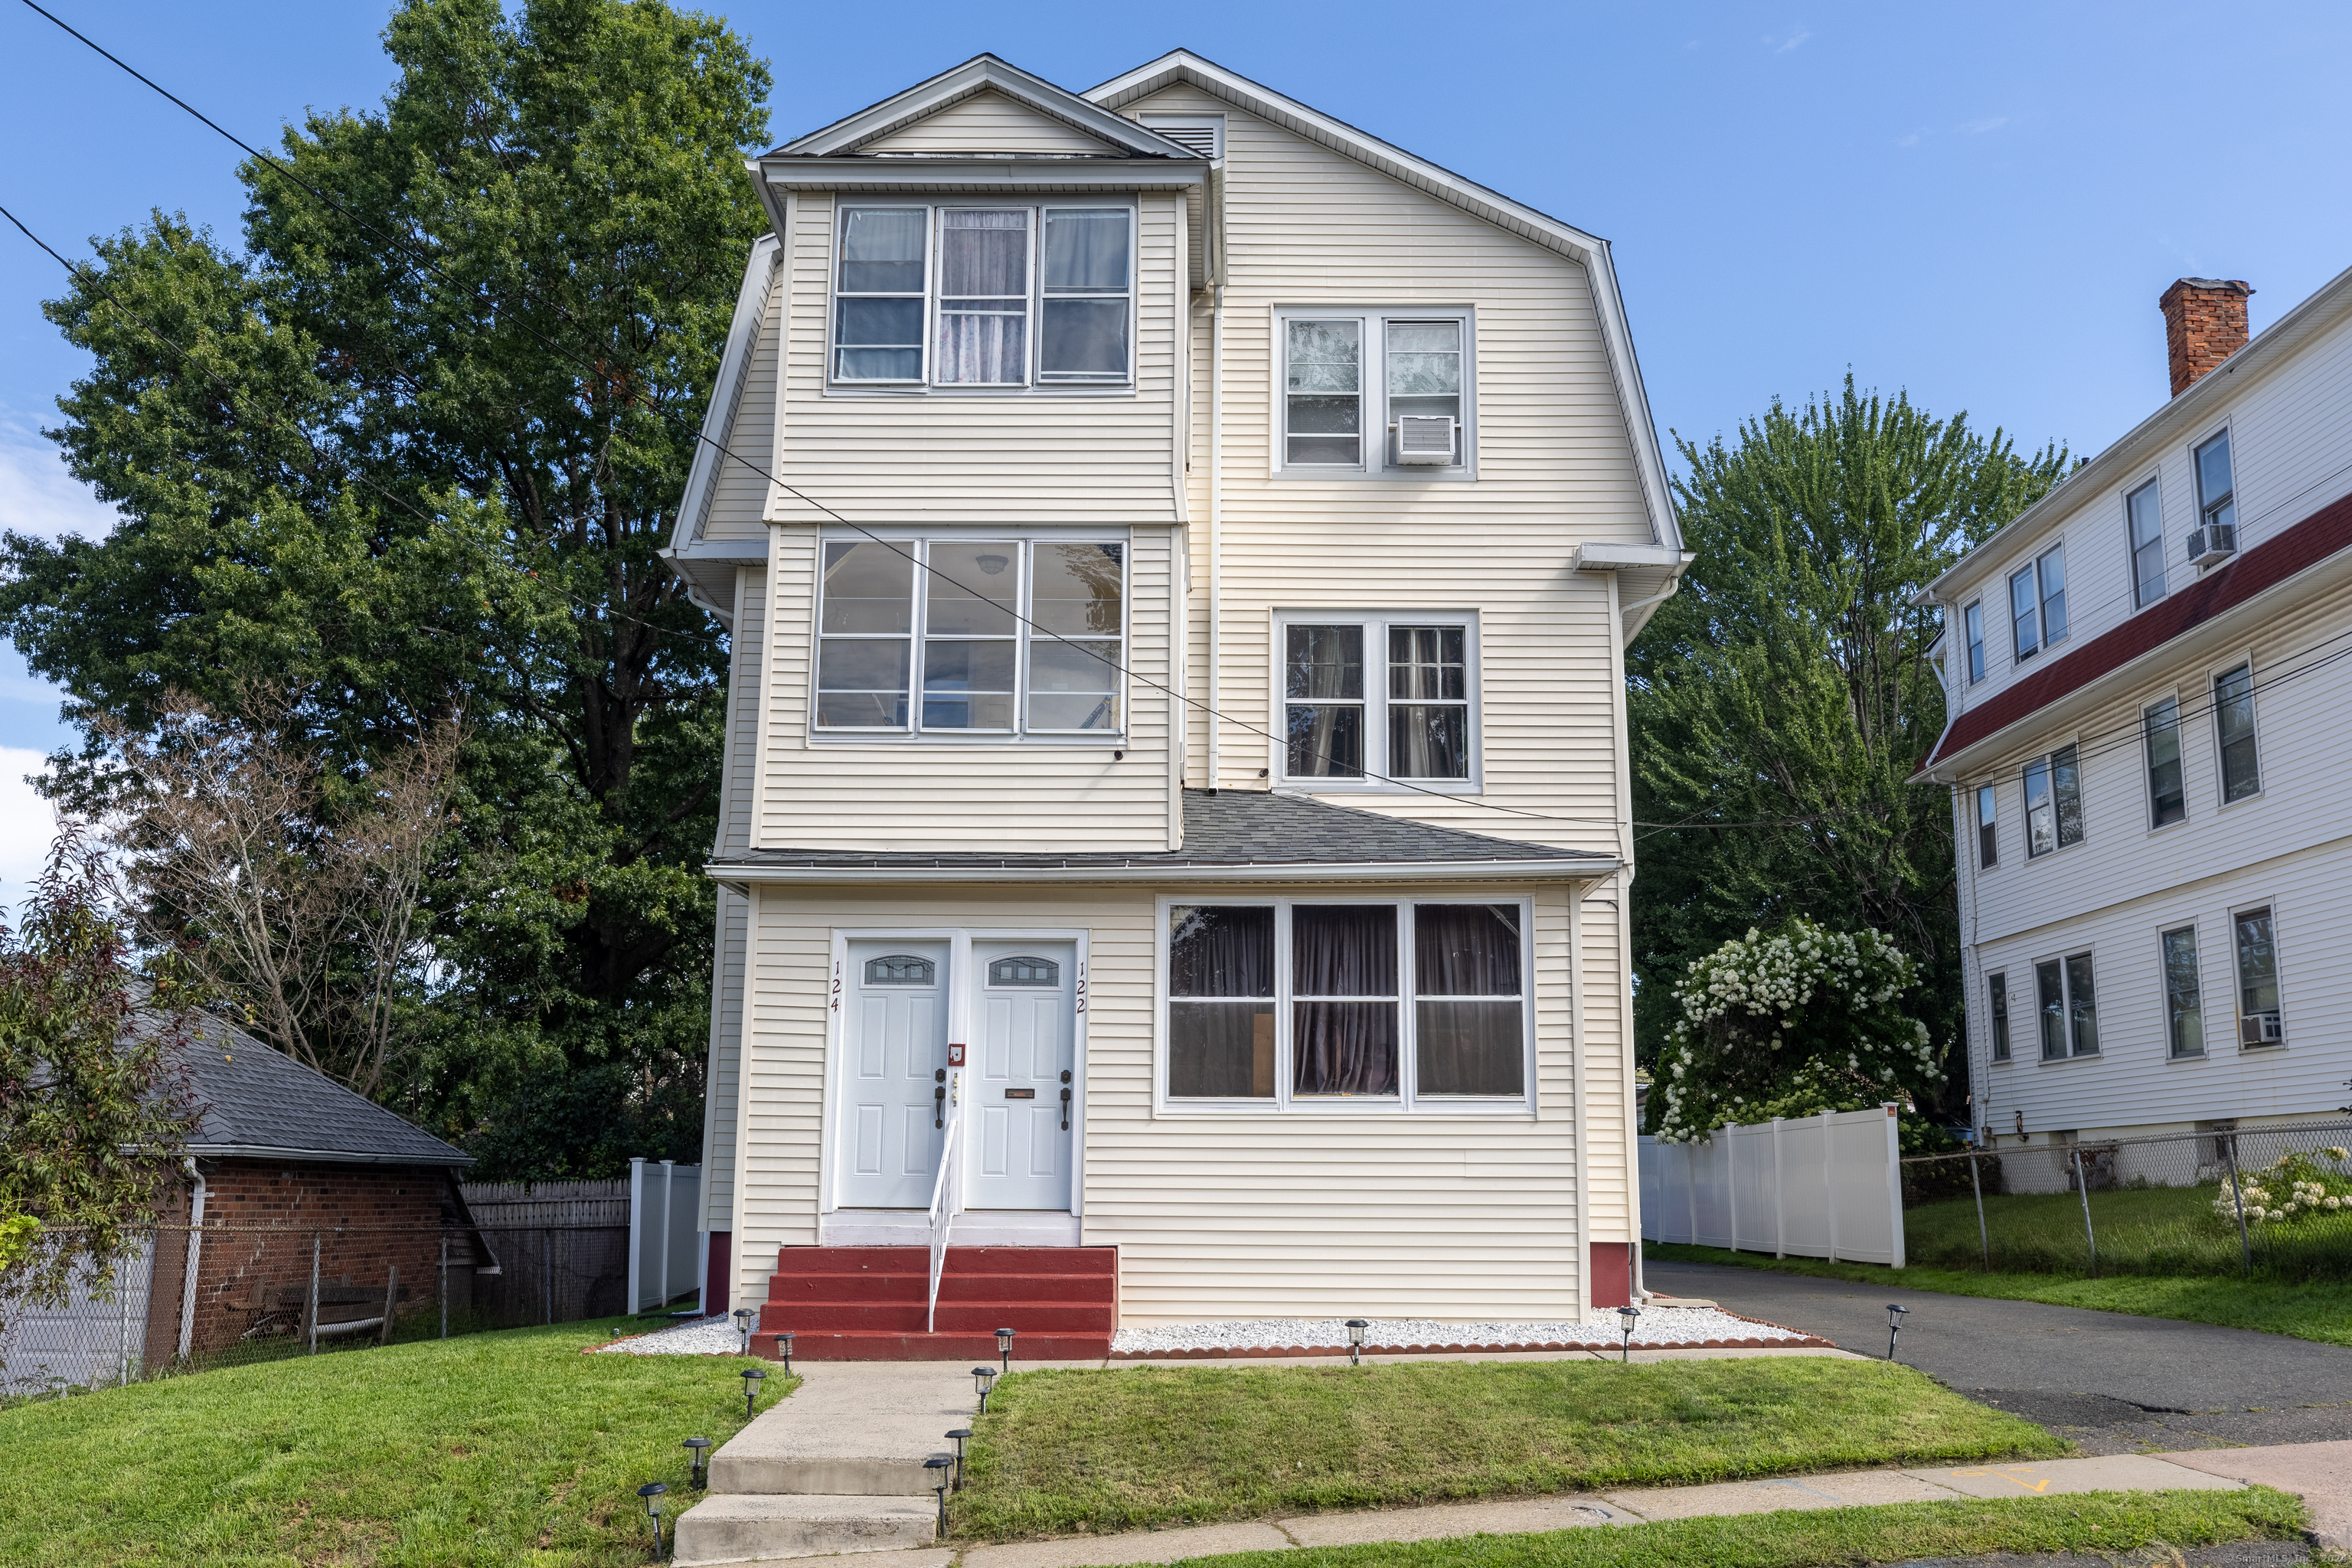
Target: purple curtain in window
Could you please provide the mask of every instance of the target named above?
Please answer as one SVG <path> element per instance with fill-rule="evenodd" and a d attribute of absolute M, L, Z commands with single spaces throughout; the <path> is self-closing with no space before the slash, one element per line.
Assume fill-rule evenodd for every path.
<path fill-rule="evenodd" d="M 1294 1092 L 1303 1095 L 1392 1095 L 1398 1092 L 1397 951 L 1396 910 L 1391 906 L 1299 906 L 1293 909 Z M 1359 999 L 1317 1001 L 1313 997 Z"/>

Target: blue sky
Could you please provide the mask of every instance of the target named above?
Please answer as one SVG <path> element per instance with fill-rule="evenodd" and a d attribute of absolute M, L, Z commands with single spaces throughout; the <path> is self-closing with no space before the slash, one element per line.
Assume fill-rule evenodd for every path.
<path fill-rule="evenodd" d="M 2158 294 L 2181 274 L 2248 279 L 2256 331 L 2352 261 L 2352 100 L 2339 79 L 2352 50 L 2352 6 L 2319 4 L 1790 5 L 1197 4 L 1181 11 L 1094 5 L 804 6 L 759 0 L 724 12 L 777 70 L 771 126 L 779 139 L 824 123 L 983 49 L 1077 89 L 1181 45 L 1612 241 L 1658 424 L 1704 439 L 1782 396 L 1799 400 L 1845 374 L 1975 422 L 2093 452 L 2136 423 L 2167 394 Z M 240 210 L 232 149 L 13 0 L 0 0 L 0 56 L 13 66 L 0 104 L 0 200 L 61 248 L 172 208 L 234 239 Z M 388 86 L 381 5 L 343 0 L 44 0 L 53 10 L 257 143 L 310 107 L 373 106 Z M 50 533 L 103 529 L 110 520 L 68 480 L 36 432 L 82 364 L 37 312 L 60 284 L 58 267 L 11 231 L 0 231 L 0 525 Z M 16 784 L 41 752 L 68 741 L 54 695 L 0 648 L 0 902 L 19 868 L 31 801 Z"/>

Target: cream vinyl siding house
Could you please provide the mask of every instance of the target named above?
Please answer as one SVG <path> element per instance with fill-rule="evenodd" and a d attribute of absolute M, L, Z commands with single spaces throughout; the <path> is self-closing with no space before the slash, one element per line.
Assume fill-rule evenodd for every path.
<path fill-rule="evenodd" d="M 1952 785 L 1960 840 L 1960 909 L 1977 1126 L 2001 1143 L 2275 1124 L 2335 1115 L 2352 1073 L 2352 931 L 2340 889 L 2352 868 L 2352 795 L 2338 719 L 2352 693 L 2341 653 L 2352 641 L 2352 274 L 2346 273 L 2248 342 L 2242 285 L 2188 279 L 2174 287 L 2236 300 L 2238 331 L 2225 342 L 2186 342 L 2174 318 L 2174 356 L 2214 366 L 1931 585 L 1946 614 L 1945 669 L 1951 722 L 1922 774 Z M 2021 658 L 2009 616 L 2011 580 L 2063 549 L 2066 634 Z M 1981 677 L 1969 649 L 1969 606 L 1999 602 L 2000 616 L 1986 615 Z M 2051 807 L 2039 842 L 2030 807 L 2047 776 Z"/>
<path fill-rule="evenodd" d="M 1605 243 L 1182 52 L 1080 95 L 984 56 L 750 163 L 774 231 L 756 244 L 668 561 L 733 633 L 706 1155 L 713 1309 L 804 1298 L 812 1281 L 944 1240 L 948 1269 L 1075 1247 L 1113 1255 L 1118 1322 L 1363 1313 L 1460 1319 L 1578 1315 L 1638 1291 L 1626 893 L 1632 872 L 1621 651 L 1686 565 Z M 957 1353 L 940 1286 L 923 1336 L 845 1329 L 816 1354 Z"/>

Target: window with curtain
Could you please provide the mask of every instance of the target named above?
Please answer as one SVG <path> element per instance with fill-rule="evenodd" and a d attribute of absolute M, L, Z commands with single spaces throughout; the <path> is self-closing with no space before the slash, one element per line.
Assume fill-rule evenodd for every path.
<path fill-rule="evenodd" d="M 1019 385 L 1027 382 L 1031 210 L 947 208 L 940 214 L 940 289 L 934 383 L 944 385 Z"/>
<path fill-rule="evenodd" d="M 2137 606 L 2144 606 L 2164 597 L 2167 591 L 2158 481 L 2152 480 L 2132 492 L 2126 500 L 2127 518 Z"/>
<path fill-rule="evenodd" d="M 2244 663 L 2213 679 L 2214 702 L 2223 803 L 2229 803 L 2258 794 L 2261 787 L 2257 755 L 2251 665 Z"/>
<path fill-rule="evenodd" d="M 1391 905 L 1297 905 L 1291 910 L 1292 1092 L 1296 1096 L 1393 1096 L 1399 1092 L 1398 910 Z"/>
<path fill-rule="evenodd" d="M 1169 1033 L 1169 1094 L 1173 1098 L 1273 1100 L 1276 1084 L 1276 911 L 1272 907 L 1177 906 L 1170 910 Z"/>
<path fill-rule="evenodd" d="M 1370 615 L 1345 618 L 1325 612 L 1280 616 L 1276 632 L 1283 671 L 1285 745 L 1282 773 L 1286 781 L 1342 781 L 1372 788 L 1395 787 L 1390 781 L 1470 781 L 1475 774 L 1475 687 L 1470 618 Z"/>
<path fill-rule="evenodd" d="M 1131 214 L 1128 208 L 1046 208 L 1042 213 L 1039 381 L 1043 382 L 1124 383 L 1129 375 L 1132 275 Z"/>
<path fill-rule="evenodd" d="M 2144 716 L 2151 826 L 2163 826 L 2185 818 L 2185 799 L 2179 729 L 2178 700 L 2168 698 L 2145 710 Z"/>
<path fill-rule="evenodd" d="M 2283 1042 L 2277 961 L 2273 929 L 2272 910 L 2267 907 L 2238 912 L 2233 918 L 2236 942 L 2242 1040 L 2243 1046 L 2274 1045 Z"/>
<path fill-rule="evenodd" d="M 1519 908 L 1516 906 L 1422 904 L 1413 906 L 1414 1021 L 1417 1093 L 1429 1095 L 1519 1096 L 1525 1091 L 1525 1007 Z"/>
<path fill-rule="evenodd" d="M 2176 1058 L 2200 1056 L 2204 1050 L 2196 928 L 2189 926 L 2163 931 L 2160 941 L 2169 1055 Z"/>
<path fill-rule="evenodd" d="M 2023 773 L 2028 855 L 2031 859 L 2081 841 L 2084 836 L 2084 822 L 2080 800 L 2078 748 L 2071 745 L 2026 763 Z"/>
<path fill-rule="evenodd" d="M 1994 973 L 1988 977 L 1990 1058 L 1995 1061 L 2011 1060 L 2011 1049 L 2006 976 L 2004 973 Z"/>
<path fill-rule="evenodd" d="M 952 539 L 893 542 L 828 540 L 822 546 L 818 659 L 813 727 L 818 731 L 894 731 L 903 734 L 1119 735 L 1123 725 L 1125 545 L 1113 541 Z"/>
<path fill-rule="evenodd" d="M 1285 464 L 1291 467 L 1316 466 L 1357 467 L 1362 463 L 1362 322 L 1352 320 L 1291 320 L 1286 324 Z"/>
<path fill-rule="evenodd" d="M 926 304 L 925 258 L 929 213 L 924 207 L 849 208 L 843 213 L 835 313 L 835 380 L 842 382 L 919 383 L 923 374 L 923 326 Z"/>

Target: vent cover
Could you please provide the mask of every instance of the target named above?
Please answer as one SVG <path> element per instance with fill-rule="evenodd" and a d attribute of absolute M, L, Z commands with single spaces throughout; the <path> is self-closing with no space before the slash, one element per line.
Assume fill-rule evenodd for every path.
<path fill-rule="evenodd" d="M 1138 121 L 1155 133 L 1186 148 L 1197 156 L 1216 160 L 1223 157 L 1225 121 L 1222 116 L 1143 115 Z"/>
<path fill-rule="evenodd" d="M 1454 461 L 1455 421 L 1451 416 L 1402 415 L 1397 421 L 1397 461 L 1402 465 L 1423 466 L 1449 466 Z"/>

